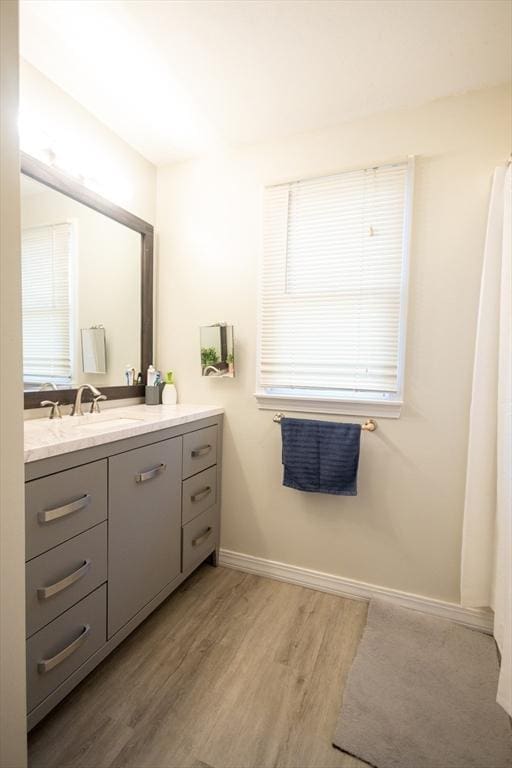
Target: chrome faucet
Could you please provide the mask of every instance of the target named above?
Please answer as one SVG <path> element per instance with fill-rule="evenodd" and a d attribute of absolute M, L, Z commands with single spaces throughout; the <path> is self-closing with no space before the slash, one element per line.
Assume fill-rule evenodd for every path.
<path fill-rule="evenodd" d="M 53 419 L 57 418 L 61 420 L 62 416 L 60 408 L 59 401 L 53 401 L 45 400 L 40 403 L 40 407 L 51 407 L 49 418 Z"/>
<path fill-rule="evenodd" d="M 58 389 L 55 383 L 53 382 L 47 382 L 45 383 L 44 383 L 40 386 L 39 391 L 52 390 L 56 390 Z"/>
<path fill-rule="evenodd" d="M 102 393 L 98 389 L 92 385 L 85 383 L 77 389 L 75 401 L 71 411 L 70 416 L 83 416 L 82 405 L 82 395 L 84 390 L 88 389 L 94 396 L 96 398 L 100 397 Z"/>

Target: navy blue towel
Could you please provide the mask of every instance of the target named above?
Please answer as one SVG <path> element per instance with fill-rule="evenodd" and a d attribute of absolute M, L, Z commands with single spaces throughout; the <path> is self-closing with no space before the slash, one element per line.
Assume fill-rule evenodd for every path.
<path fill-rule="evenodd" d="M 283 418 L 281 422 L 282 448 L 282 462 L 284 466 L 283 485 L 300 491 L 357 496 L 357 475 L 360 445 L 361 425 L 288 418 Z"/>

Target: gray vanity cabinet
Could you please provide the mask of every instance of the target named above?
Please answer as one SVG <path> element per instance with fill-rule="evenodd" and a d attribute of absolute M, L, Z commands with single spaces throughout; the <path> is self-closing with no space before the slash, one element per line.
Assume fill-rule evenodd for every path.
<path fill-rule="evenodd" d="M 222 439 L 222 415 L 217 415 L 59 455 L 26 464 L 26 571 L 28 726 L 33 727 L 150 614 L 208 556 L 216 565 L 219 552 Z"/>
<path fill-rule="evenodd" d="M 177 437 L 109 458 L 108 630 L 108 637 L 113 635 L 180 573 L 181 525 L 181 471 L 182 437 Z"/>

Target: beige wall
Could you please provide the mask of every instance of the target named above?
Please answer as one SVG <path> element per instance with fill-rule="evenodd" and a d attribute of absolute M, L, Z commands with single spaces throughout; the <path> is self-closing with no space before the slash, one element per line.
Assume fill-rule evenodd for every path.
<path fill-rule="evenodd" d="M 24 515 L 23 504 L 23 459 L 21 345 L 19 222 L 19 165 L 17 123 L 18 89 L 18 0 L 3 0 L 0 4 L 0 88 L 2 105 L 0 135 L 0 432 L 0 754 L 1 768 L 19 768 L 26 765 L 25 696 Z"/>
<path fill-rule="evenodd" d="M 126 365 L 132 365 L 139 372 L 141 363 L 140 356 L 140 259 L 141 239 L 140 234 L 73 200 L 41 185 L 42 192 L 22 197 L 21 212 L 22 229 L 38 226 L 69 221 L 75 224 L 77 252 L 73 270 L 73 280 L 75 284 L 73 314 L 73 386 L 78 386 L 86 381 L 98 387 L 125 385 L 124 373 Z M 81 342 L 80 329 L 103 323 L 106 330 L 107 352 L 107 374 L 84 373 L 82 369 Z"/>
<path fill-rule="evenodd" d="M 468 414 L 475 327 L 487 206 L 493 167 L 508 157 L 510 130 L 510 88 L 500 87 L 437 101 L 420 108 L 383 114 L 326 131 L 203 158 L 158 170 L 157 229 L 159 235 L 158 366 L 175 371 L 181 401 L 217 403 L 226 407 L 222 544 L 225 548 L 422 595 L 453 601 L 459 601 L 459 572 Z M 269 411 L 258 411 L 253 395 L 255 388 L 257 267 L 260 254 L 262 189 L 264 184 L 404 158 L 409 154 L 417 155 L 407 348 L 405 403 L 401 420 L 380 419 L 377 433 L 363 435 L 357 498 L 302 494 L 281 486 L 280 435 Z M 224 319 L 235 326 L 237 378 L 220 380 L 200 378 L 198 325 Z"/>
<path fill-rule="evenodd" d="M 27 62 L 21 60 L 20 71 L 20 113 L 34 116 L 34 122 L 41 126 L 64 152 L 69 145 L 73 162 L 78 160 L 80 172 L 89 173 L 103 185 L 106 191 L 104 196 L 147 221 L 154 223 L 155 212 L 156 172 L 155 167 L 66 93 Z"/>

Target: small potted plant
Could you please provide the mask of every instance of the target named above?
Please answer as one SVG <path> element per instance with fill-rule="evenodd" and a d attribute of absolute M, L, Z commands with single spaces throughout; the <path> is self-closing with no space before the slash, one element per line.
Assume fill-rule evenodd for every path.
<path fill-rule="evenodd" d="M 215 347 L 201 347 L 201 360 L 203 375 L 205 371 L 209 366 L 215 366 L 216 363 L 218 363 L 218 355 Z"/>

